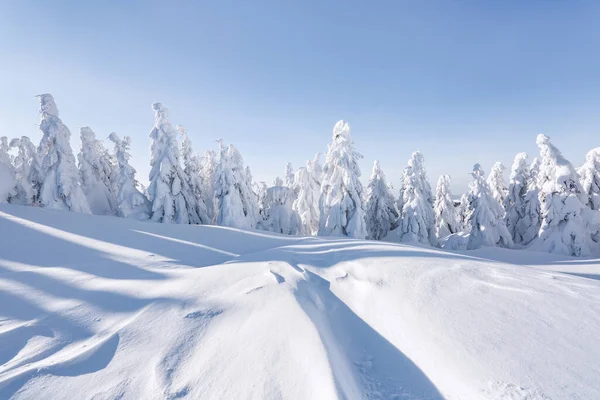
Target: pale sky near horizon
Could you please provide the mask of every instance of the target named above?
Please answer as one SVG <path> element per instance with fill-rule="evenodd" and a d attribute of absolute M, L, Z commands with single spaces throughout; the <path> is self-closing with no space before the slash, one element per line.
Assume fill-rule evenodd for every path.
<path fill-rule="evenodd" d="M 357 149 L 363 154 L 363 182 L 369 177 L 373 160 L 379 159 L 388 179 L 396 186 L 412 150 L 423 151 L 432 186 L 442 172 L 451 175 L 455 195 L 466 189 L 473 163 L 481 163 L 487 173 L 497 159 L 509 168 L 516 153 L 523 151 L 536 156 L 535 135 L 545 132 L 576 166 L 582 164 L 587 150 L 600 146 L 600 3 L 596 1 L 440 1 L 257 1 L 253 2 L 153 1 L 0 1 L 0 42 L 3 56 L 0 65 L 0 136 L 29 136 L 39 141 L 36 93 L 53 93 L 63 120 L 73 133 L 73 149 L 79 151 L 79 127 L 90 126 L 101 139 L 113 132 L 132 137 L 132 161 L 141 182 L 148 182 L 149 134 L 154 120 L 150 104 L 158 100 L 169 108 L 171 123 L 185 125 L 197 151 L 215 147 L 214 140 L 220 137 L 238 147 L 256 179 L 271 183 L 289 160 L 297 169 L 318 152 L 325 152 L 336 120 L 345 119 L 350 123 Z"/>

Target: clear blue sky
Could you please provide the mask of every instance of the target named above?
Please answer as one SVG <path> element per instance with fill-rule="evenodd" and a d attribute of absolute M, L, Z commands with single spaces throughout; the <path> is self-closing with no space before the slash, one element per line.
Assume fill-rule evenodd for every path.
<path fill-rule="evenodd" d="M 0 135 L 39 138 L 36 94 L 47 92 L 54 94 L 64 122 L 72 129 L 74 150 L 79 148 L 79 127 L 89 125 L 104 139 L 112 131 L 133 137 L 133 161 L 140 181 L 146 182 L 149 168 L 149 132 L 154 122 L 150 104 L 159 100 L 169 108 L 172 122 L 186 126 L 197 150 L 204 152 L 219 137 L 238 146 L 257 179 L 271 182 L 289 160 L 297 168 L 318 151 L 324 152 L 337 119 L 349 120 L 358 150 L 364 154 L 363 177 L 369 176 L 373 160 L 377 158 L 395 186 L 411 152 L 418 149 L 424 153 L 432 185 L 442 172 L 452 175 L 455 193 L 465 190 L 473 163 L 480 162 L 488 173 L 493 162 L 500 159 L 509 167 L 516 152 L 536 153 L 535 134 L 545 132 L 576 166 L 582 163 L 587 150 L 600 144 L 600 2 L 596 1 L 322 1 L 0 1 L 0 49 Z"/>

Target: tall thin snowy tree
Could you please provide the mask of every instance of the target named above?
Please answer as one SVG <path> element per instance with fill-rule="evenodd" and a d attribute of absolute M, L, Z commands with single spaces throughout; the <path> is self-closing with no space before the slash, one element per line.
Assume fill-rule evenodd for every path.
<path fill-rule="evenodd" d="M 587 197 L 586 205 L 593 210 L 600 210 L 600 148 L 596 148 L 589 151 L 586 156 L 586 161 L 584 165 L 577 170 L 579 175 L 583 191 Z"/>
<path fill-rule="evenodd" d="M 460 198 L 458 206 L 456 208 L 457 222 L 457 226 L 458 232 L 467 232 L 471 230 L 468 224 L 470 211 L 469 210 L 469 202 L 467 193 L 463 193 Z"/>
<path fill-rule="evenodd" d="M 214 187 L 215 173 L 217 166 L 217 160 L 216 153 L 211 150 L 207 150 L 201 160 L 201 165 L 200 174 L 202 186 L 204 190 L 203 194 L 208 216 L 211 223 L 214 223 L 215 217 L 215 212 L 214 195 L 215 189 Z"/>
<path fill-rule="evenodd" d="M 94 132 L 88 127 L 82 127 L 80 131 L 81 137 L 81 149 L 78 155 L 80 178 L 83 191 L 86 196 L 88 203 L 93 214 L 102 215 L 111 215 L 115 214 L 116 193 L 113 193 L 114 189 L 113 175 L 114 167 L 111 162 L 111 157 L 101 141 L 97 140 Z"/>
<path fill-rule="evenodd" d="M 135 178 L 136 171 L 129 163 L 130 156 L 129 151 L 131 142 L 130 137 L 126 136 L 121 140 L 115 132 L 110 134 L 109 138 L 114 144 L 114 153 L 116 162 L 114 175 L 116 182 L 116 215 L 125 218 L 134 218 L 140 220 L 147 220 L 150 218 L 151 204 L 148 199 L 138 188 L 138 183 Z"/>
<path fill-rule="evenodd" d="M 266 202 L 266 196 L 268 188 L 266 182 L 262 181 L 253 184 L 254 188 L 254 192 L 255 192 L 257 196 L 257 200 L 259 216 L 259 221 L 264 219 L 265 214 Z"/>
<path fill-rule="evenodd" d="M 418 150 L 412 154 L 404 173 L 402 195 L 403 193 L 402 202 L 403 206 L 400 215 L 400 222 L 398 227 L 387 236 L 387 240 L 398 242 L 416 242 L 434 246 L 438 246 L 438 241 L 435 232 L 435 219 L 433 207 L 434 200 L 431 186 L 427 177 L 426 172 L 423 155 Z"/>
<path fill-rule="evenodd" d="M 216 225 L 226 226 L 243 229 L 254 229 L 259 219 L 258 206 L 256 196 L 253 192 L 245 169 L 243 165 L 243 158 L 237 149 L 232 144 L 226 147 L 219 140 L 220 150 L 219 160 L 215 174 L 215 192 L 216 220 Z"/>
<path fill-rule="evenodd" d="M 180 133 L 182 137 L 182 146 L 181 150 L 183 161 L 185 178 L 187 179 L 187 185 L 194 197 L 192 205 L 195 207 L 195 212 L 198 216 L 201 224 L 209 224 L 211 221 L 208 215 L 207 207 L 205 203 L 205 189 L 202 182 L 201 175 L 201 162 L 200 158 L 193 150 L 192 143 L 188 136 L 184 127 L 178 124 L 177 129 Z"/>
<path fill-rule="evenodd" d="M 374 162 L 372 173 L 367 188 L 366 200 L 365 205 L 366 213 L 365 217 L 368 235 L 367 239 L 380 240 L 388 235 L 390 231 L 397 228 L 399 215 L 395 202 L 395 198 L 390 192 L 385 175 L 380 166 L 379 161 Z"/>
<path fill-rule="evenodd" d="M 521 244 L 526 245 L 530 244 L 533 240 L 537 238 L 541 224 L 541 213 L 539 195 L 539 188 L 537 182 L 540 166 L 540 160 L 536 156 L 529 167 L 529 176 L 527 180 L 527 189 L 524 198 L 524 217 L 519 221 L 518 226 L 519 231 L 521 234 Z"/>
<path fill-rule="evenodd" d="M 398 190 L 398 197 L 396 200 L 396 207 L 399 211 L 401 213 L 403 209 L 404 205 L 404 183 L 407 178 L 407 176 L 409 172 L 409 167 L 405 167 L 403 171 L 402 172 Z"/>
<path fill-rule="evenodd" d="M 450 188 L 451 180 L 449 175 L 441 175 L 438 180 L 436 188 L 436 195 L 434 205 L 434 211 L 436 235 L 438 238 L 442 238 L 459 231 L 456 211 L 452 198 L 451 187 Z"/>
<path fill-rule="evenodd" d="M 321 186 L 323 173 L 323 167 L 320 160 L 321 156 L 321 153 L 317 153 L 312 160 L 307 161 L 306 167 L 308 172 L 315 181 L 319 187 Z"/>
<path fill-rule="evenodd" d="M 528 166 L 526 153 L 518 153 L 515 158 L 512 167 L 507 195 L 504 201 L 504 206 L 506 214 L 505 219 L 508 231 L 510 233 L 514 243 L 519 244 L 523 243 L 525 234 L 527 227 L 531 222 L 528 223 L 529 217 L 526 213 L 526 204 L 525 200 L 527 193 L 529 183 L 530 171 Z"/>
<path fill-rule="evenodd" d="M 507 184 L 504 178 L 504 172 L 507 168 L 500 162 L 496 162 L 493 166 L 487 180 L 487 182 L 494 198 L 501 206 L 504 209 L 505 200 L 508 192 Z"/>
<path fill-rule="evenodd" d="M 12 139 L 9 147 L 17 149 L 17 155 L 13 161 L 15 170 L 17 193 L 11 202 L 26 205 L 31 205 L 37 202 L 36 194 L 38 194 L 41 183 L 41 173 L 39 161 L 37 154 L 36 148 L 27 136 L 22 136 L 24 137 Z"/>
<path fill-rule="evenodd" d="M 491 246 L 510 247 L 513 245 L 512 238 L 508 230 L 504 221 L 504 211 L 502 207 L 494 197 L 490 188 L 485 179 L 483 170 L 479 164 L 475 164 L 472 174 L 473 180 L 470 185 L 468 198 L 469 204 L 469 216 L 468 223 L 470 230 L 467 249 L 476 249 L 482 246 Z"/>
<path fill-rule="evenodd" d="M 197 212 L 195 197 L 188 184 L 188 179 L 180 164 L 180 152 L 177 140 L 177 134 L 168 120 L 168 110 L 160 103 L 154 103 L 152 107 L 155 113 L 155 124 L 149 135 L 152 141 L 151 150 L 152 157 L 150 162 L 151 168 L 149 176 L 150 182 L 148 189 L 150 200 L 152 204 L 152 220 L 165 223 L 196 224 L 201 222 Z"/>
<path fill-rule="evenodd" d="M 38 151 L 38 156 L 41 160 L 41 169 L 44 174 L 41 185 L 39 198 L 42 205 L 47 207 L 86 213 L 91 213 L 89 205 L 81 187 L 75 159 L 70 143 L 71 133 L 58 116 L 58 109 L 51 94 L 43 94 L 38 96 L 40 100 L 40 108 L 41 118 L 40 129 L 43 134 Z"/>
<path fill-rule="evenodd" d="M 295 173 L 292 165 L 289 161 L 286 165 L 285 170 L 285 186 L 291 188 L 295 187 L 294 186 L 295 177 Z"/>
<path fill-rule="evenodd" d="M 541 163 L 538 178 L 539 196 L 541 207 L 541 225 L 538 238 L 535 247 L 551 253 L 576 256 L 585 256 L 591 254 L 597 247 L 597 243 L 593 239 L 598 233 L 599 228 L 598 213 L 585 205 L 587 198 L 579 181 L 579 177 L 571 163 L 563 157 L 561 153 L 550 141 L 548 136 L 541 134 L 537 138 L 537 144 L 540 149 Z"/>
<path fill-rule="evenodd" d="M 361 174 L 357 161 L 363 156 L 356 151 L 350 136 L 350 127 L 347 122 L 340 120 L 334 125 L 332 142 L 329 146 L 324 167 L 319 205 L 320 219 L 318 235 L 323 236 L 345 236 L 363 239 L 367 237 L 364 208 L 362 202 L 362 196 L 363 188 L 359 178 Z"/>
<path fill-rule="evenodd" d="M 8 142 L 6 137 L 1 137 L 0 140 L 0 203 L 12 202 L 13 198 L 17 195 L 17 178 L 9 153 L 9 149 Z"/>
<path fill-rule="evenodd" d="M 305 167 L 299 168 L 295 175 L 295 180 L 294 187 L 297 188 L 298 194 L 296 199 L 293 204 L 293 208 L 300 216 L 302 223 L 302 233 L 309 235 L 316 235 L 319 228 L 319 205 L 320 187 L 309 170 L 310 160 Z"/>

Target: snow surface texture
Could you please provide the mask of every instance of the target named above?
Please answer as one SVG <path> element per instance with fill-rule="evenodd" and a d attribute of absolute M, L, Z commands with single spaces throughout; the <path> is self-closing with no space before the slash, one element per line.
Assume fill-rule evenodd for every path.
<path fill-rule="evenodd" d="M 466 255 L 404 245 L 339 238 L 291 237 L 222 227 L 161 224 L 2 204 L 0 215 L 0 398 L 24 399 L 406 399 L 600 399 L 600 282 L 589 278 L 600 277 L 600 261 L 496 248 L 478 249 Z M 559 268 L 576 270 L 587 278 L 551 271 Z M 541 264 L 534 267 L 510 264 L 516 262 Z"/>

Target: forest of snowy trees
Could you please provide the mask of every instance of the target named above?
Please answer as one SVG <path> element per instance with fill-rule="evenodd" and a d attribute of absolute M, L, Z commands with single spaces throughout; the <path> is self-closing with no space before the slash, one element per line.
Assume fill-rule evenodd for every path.
<path fill-rule="evenodd" d="M 504 178 L 505 165 L 497 161 L 487 177 L 479 163 L 474 165 L 469 190 L 455 203 L 451 189 L 451 178 L 447 175 L 440 176 L 434 191 L 426 172 L 424 155 L 415 151 L 408 161 L 397 191 L 393 191 L 379 163 L 375 161 L 368 185 L 363 188 L 358 162 L 363 156 L 355 149 L 349 124 L 344 121 L 337 122 L 322 165 L 319 153 L 296 171 L 289 162 L 285 167 L 285 179 L 276 178 L 272 186 L 254 180 L 238 149 L 219 138 L 217 151 L 208 150 L 202 155 L 195 152 L 184 128 L 170 125 L 167 107 L 159 103 L 153 104 L 154 126 L 150 126 L 150 171 L 148 188 L 144 188 L 136 179 L 136 170 L 129 164 L 131 140 L 111 132 L 112 152 L 89 127 L 80 128 L 81 148 L 76 157 L 70 145 L 71 132 L 59 117 L 58 109 L 51 94 L 39 95 L 42 139 L 36 147 L 27 136 L 10 140 L 6 137 L 0 138 L 0 202 L 138 219 L 162 223 L 211 224 L 244 229 L 259 229 L 291 235 L 344 236 L 354 238 L 403 242 L 452 249 L 475 249 L 485 245 L 519 249 L 527 248 L 564 255 L 585 256 L 600 252 L 600 148 L 590 150 L 583 165 L 576 169 L 543 134 L 538 135 L 536 142 L 541 152 L 530 162 L 527 153 L 517 153 L 507 183 Z"/>

